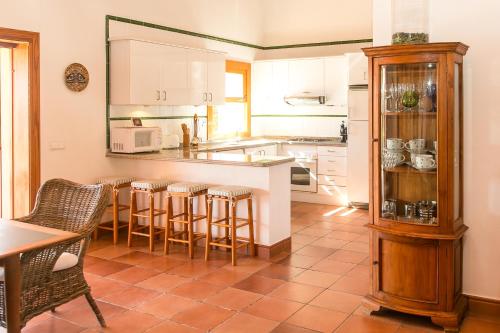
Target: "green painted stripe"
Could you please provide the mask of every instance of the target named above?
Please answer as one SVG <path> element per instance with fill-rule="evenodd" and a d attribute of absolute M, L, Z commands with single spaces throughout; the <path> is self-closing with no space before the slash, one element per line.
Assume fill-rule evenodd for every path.
<path fill-rule="evenodd" d="M 146 116 L 142 117 L 137 117 L 143 120 L 163 120 L 168 119 L 166 120 L 175 119 L 191 119 L 194 117 L 192 116 Z M 133 118 L 131 117 L 112 117 L 108 119 L 111 121 L 131 120 Z M 200 118 L 205 118 L 208 116 L 197 116 Z"/>
<path fill-rule="evenodd" d="M 369 43 L 374 40 L 370 38 L 365 39 L 349 40 L 333 41 L 313 43 L 294 44 L 271 46 L 262 46 L 258 45 L 234 40 L 200 33 L 175 28 L 151 23 L 142 21 L 135 20 L 117 16 L 107 15 L 106 17 L 110 20 L 142 26 L 150 28 L 172 32 L 201 38 L 208 39 L 230 44 L 263 50 L 270 50 L 292 48 L 317 47 L 322 46 L 327 46 L 351 44 L 365 43 Z"/>
<path fill-rule="evenodd" d="M 331 115 L 311 114 L 252 114 L 251 117 L 264 117 L 262 118 L 269 117 L 282 117 L 286 118 L 291 117 L 313 117 L 320 118 L 318 117 L 337 118 L 343 118 L 348 116 L 346 115 Z"/>
<path fill-rule="evenodd" d="M 271 46 L 265 47 L 262 49 L 267 50 L 283 49 L 292 48 L 316 47 L 323 46 L 343 45 L 348 44 L 369 43 L 370 43 L 374 40 L 372 39 L 361 39 L 357 40 L 343 40 L 339 41 L 321 42 L 315 43 L 293 44 L 287 45 Z"/>

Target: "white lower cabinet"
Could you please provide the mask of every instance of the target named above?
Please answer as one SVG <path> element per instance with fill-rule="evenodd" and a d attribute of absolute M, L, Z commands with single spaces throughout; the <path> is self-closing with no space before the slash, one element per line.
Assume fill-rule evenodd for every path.
<path fill-rule="evenodd" d="M 324 196 L 328 196 L 331 204 L 344 205 L 347 203 L 347 152 L 346 147 L 323 146 L 318 146 L 318 194 Z"/>
<path fill-rule="evenodd" d="M 244 150 L 246 155 L 265 156 L 274 156 L 278 155 L 278 148 L 276 144 L 272 144 L 274 145 L 262 146 L 258 147 L 246 148 Z"/>

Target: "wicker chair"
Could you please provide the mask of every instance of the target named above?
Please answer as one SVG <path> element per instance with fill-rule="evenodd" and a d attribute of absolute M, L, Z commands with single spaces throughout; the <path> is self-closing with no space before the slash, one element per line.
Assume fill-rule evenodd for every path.
<path fill-rule="evenodd" d="M 64 243 L 44 249 L 27 252 L 21 255 L 21 268 L 22 272 L 21 291 L 21 309 L 20 313 L 22 328 L 32 318 L 48 310 L 55 310 L 55 308 L 80 296 L 85 295 L 101 326 L 105 328 L 105 321 L 90 292 L 90 288 L 84 277 L 83 270 L 83 260 L 88 247 L 91 235 L 99 222 L 110 199 L 111 189 L 108 185 L 83 185 L 60 179 L 52 179 L 43 184 L 38 192 L 35 207 L 29 216 L 17 219 L 19 221 L 77 233 L 81 235 L 78 240 Z M 4 282 L 0 280 L 0 326 L 6 327 L 5 308 L 5 287 Z"/>

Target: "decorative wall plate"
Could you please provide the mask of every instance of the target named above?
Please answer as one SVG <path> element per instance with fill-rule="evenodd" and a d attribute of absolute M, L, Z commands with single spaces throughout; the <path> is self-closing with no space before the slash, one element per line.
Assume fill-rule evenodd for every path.
<path fill-rule="evenodd" d="M 64 77 L 66 86 L 73 91 L 79 92 L 83 90 L 87 87 L 89 80 L 89 74 L 86 68 L 82 64 L 76 63 L 71 63 L 65 70 Z"/>

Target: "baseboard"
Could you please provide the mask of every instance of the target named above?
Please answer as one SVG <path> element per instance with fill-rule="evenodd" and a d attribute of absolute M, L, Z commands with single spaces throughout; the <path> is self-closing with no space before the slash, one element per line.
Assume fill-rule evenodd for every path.
<path fill-rule="evenodd" d="M 469 295 L 464 295 L 468 298 L 469 310 L 469 314 L 475 314 L 479 316 L 484 316 L 491 317 L 500 318 L 500 300 L 495 299 L 491 299 L 482 297 Z"/>
<path fill-rule="evenodd" d="M 291 252 L 291 237 L 289 237 L 279 242 L 272 245 L 264 245 L 256 244 L 257 254 L 258 257 L 264 259 L 268 260 L 272 257 L 279 254 L 283 252 Z"/>

